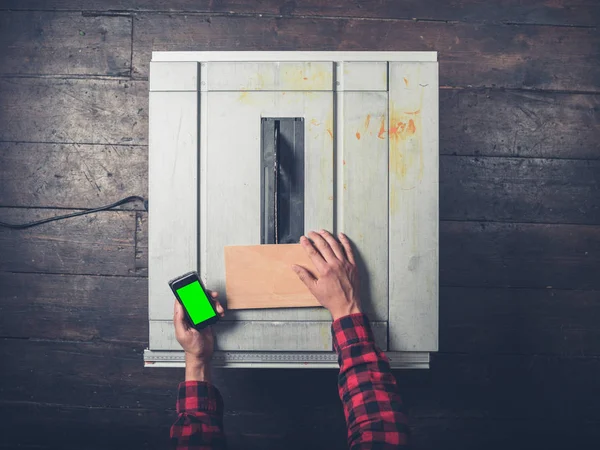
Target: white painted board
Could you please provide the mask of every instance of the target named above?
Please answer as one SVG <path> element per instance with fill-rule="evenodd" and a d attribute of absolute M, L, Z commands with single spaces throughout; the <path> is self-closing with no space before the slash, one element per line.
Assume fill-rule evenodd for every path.
<path fill-rule="evenodd" d="M 197 129 L 198 113 L 198 92 L 151 92 L 149 102 L 150 117 L 149 122 L 149 211 L 148 219 L 149 273 L 149 319 L 164 319 L 172 316 L 174 297 L 167 283 L 172 279 L 197 268 L 198 242 L 198 137 Z"/>
<path fill-rule="evenodd" d="M 221 321 L 214 326 L 216 349 L 222 351 L 329 351 L 333 350 L 331 332 L 331 322 L 317 321 L 239 321 L 235 322 Z M 150 321 L 150 349 L 155 350 L 182 350 L 175 337 L 173 321 Z M 387 349 L 387 323 L 375 322 L 371 324 L 376 342 L 383 350 Z"/>
<path fill-rule="evenodd" d="M 313 62 L 307 61 L 305 62 L 212 62 L 207 65 L 207 91 L 331 91 L 333 87 L 333 62 Z"/>
<path fill-rule="evenodd" d="M 389 240 L 389 266 L 390 274 L 389 297 L 389 339 L 390 349 L 396 351 L 438 351 L 438 311 L 439 257 L 438 230 L 439 226 L 438 199 L 439 186 L 438 177 L 439 154 L 438 141 L 438 63 L 424 63 L 390 63 L 389 120 Z"/>
<path fill-rule="evenodd" d="M 338 134 L 340 141 L 336 158 L 336 163 L 339 169 L 337 203 L 338 230 L 345 232 L 354 243 L 357 257 L 361 284 L 360 292 L 364 310 L 372 320 L 387 321 L 388 315 L 388 136 L 385 131 L 388 123 L 388 99 L 387 92 L 343 92 L 343 132 Z"/>

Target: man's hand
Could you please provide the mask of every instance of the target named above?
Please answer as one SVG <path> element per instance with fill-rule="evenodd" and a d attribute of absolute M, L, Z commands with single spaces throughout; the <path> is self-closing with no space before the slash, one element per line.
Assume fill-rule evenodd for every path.
<path fill-rule="evenodd" d="M 341 244 L 327 231 L 322 230 L 318 233 L 310 231 L 309 236 L 313 242 L 304 236 L 299 241 L 313 262 L 319 274 L 318 279 L 305 268 L 297 265 L 291 267 L 320 303 L 329 310 L 334 321 L 343 316 L 360 312 L 358 274 L 351 246 L 348 238 L 342 233 L 338 234 Z"/>
<path fill-rule="evenodd" d="M 185 351 L 186 367 L 186 381 L 210 381 L 210 363 L 214 350 L 214 335 L 210 326 L 199 331 L 189 325 L 186 318 L 182 305 L 177 301 L 175 301 L 174 312 L 175 335 L 177 340 Z M 220 317 L 224 317 L 224 309 L 216 299 L 218 295 L 217 292 L 210 291 L 210 295 L 214 300 L 215 308 Z"/>

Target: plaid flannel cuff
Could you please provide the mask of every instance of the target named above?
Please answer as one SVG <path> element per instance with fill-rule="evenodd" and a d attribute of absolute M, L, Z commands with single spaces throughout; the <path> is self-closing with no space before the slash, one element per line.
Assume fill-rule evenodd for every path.
<path fill-rule="evenodd" d="M 332 327 L 333 342 L 334 348 L 338 353 L 342 348 L 361 342 L 373 342 L 374 340 L 371 328 L 367 316 L 361 313 L 350 315 L 340 318 L 333 322 Z"/>
<path fill-rule="evenodd" d="M 179 384 L 178 398 L 177 403 L 177 413 L 185 413 L 201 411 L 210 412 L 219 414 L 223 414 L 223 401 L 220 393 L 216 387 L 208 382 L 192 381 L 186 381 Z"/>

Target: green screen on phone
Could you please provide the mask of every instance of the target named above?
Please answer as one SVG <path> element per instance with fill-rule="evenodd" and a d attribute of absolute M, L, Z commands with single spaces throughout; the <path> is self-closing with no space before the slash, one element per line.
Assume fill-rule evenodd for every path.
<path fill-rule="evenodd" d="M 217 315 L 216 314 L 206 294 L 198 281 L 193 281 L 193 282 L 180 288 L 176 291 L 191 319 L 194 325 L 197 325 Z"/>

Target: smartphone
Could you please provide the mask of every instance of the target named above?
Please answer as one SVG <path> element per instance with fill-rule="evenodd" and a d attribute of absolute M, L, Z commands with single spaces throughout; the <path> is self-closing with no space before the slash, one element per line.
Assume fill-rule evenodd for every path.
<path fill-rule="evenodd" d="M 190 272 L 170 281 L 169 285 L 177 299 L 182 305 L 188 320 L 191 326 L 199 330 L 217 322 L 219 320 L 219 316 L 213 305 L 209 294 L 202 284 L 198 275 L 196 272 Z"/>

